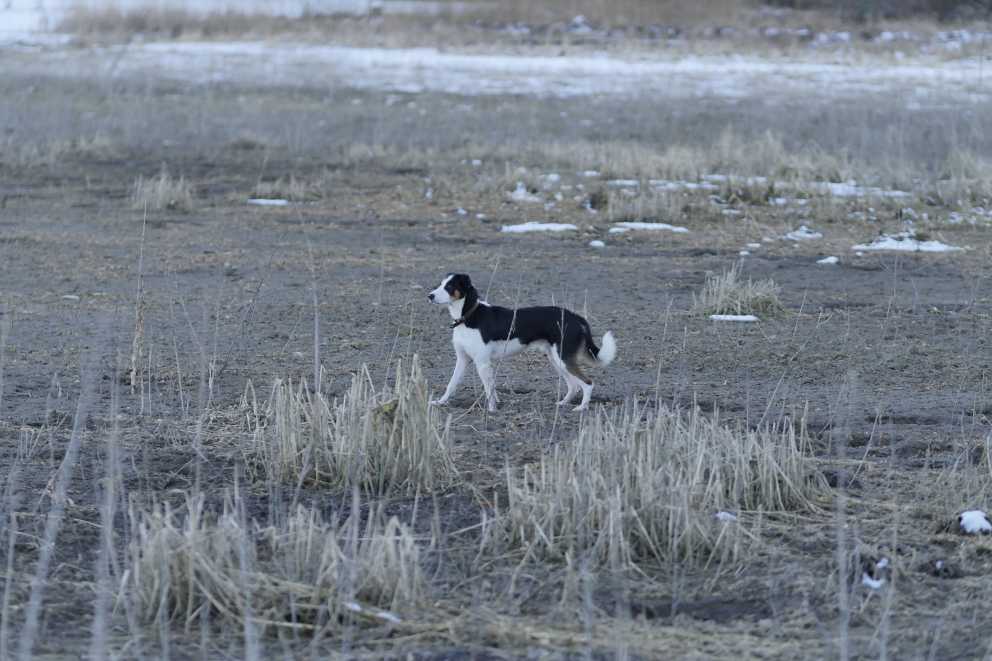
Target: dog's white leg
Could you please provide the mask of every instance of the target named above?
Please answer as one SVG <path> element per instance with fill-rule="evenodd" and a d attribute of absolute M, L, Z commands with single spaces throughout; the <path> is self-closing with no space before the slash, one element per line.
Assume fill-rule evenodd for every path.
<path fill-rule="evenodd" d="M 496 406 L 498 399 L 496 394 L 495 381 L 491 364 L 486 360 L 484 361 L 480 360 L 476 362 L 476 369 L 485 390 L 487 403 L 487 408 L 491 413 L 497 410 Z"/>
<path fill-rule="evenodd" d="M 567 391 L 563 399 L 557 402 L 557 406 L 563 406 L 570 403 L 579 389 L 575 384 L 575 380 L 565 367 L 553 346 L 549 346 L 546 351 L 550 362 L 557 374 L 564 379 L 567 387 Z"/>
<path fill-rule="evenodd" d="M 446 389 L 441 397 L 430 402 L 433 405 L 445 405 L 456 390 L 463 378 L 468 362 L 468 356 L 464 351 L 456 347 L 456 363 L 453 372 Z"/>
<path fill-rule="evenodd" d="M 582 391 L 582 399 L 580 404 L 573 409 L 573 411 L 583 411 L 587 410 L 591 398 L 591 394 L 593 390 L 593 384 L 584 382 L 579 379 L 576 379 Z"/>

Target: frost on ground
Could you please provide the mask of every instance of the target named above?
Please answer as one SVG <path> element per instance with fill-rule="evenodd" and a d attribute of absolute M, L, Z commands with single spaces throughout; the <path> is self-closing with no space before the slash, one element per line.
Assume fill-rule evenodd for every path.
<path fill-rule="evenodd" d="M 658 231 L 669 231 L 675 233 L 689 233 L 688 228 L 662 223 L 636 222 L 620 222 L 615 224 L 608 232 L 615 234 L 624 233 L 633 230 Z"/>
<path fill-rule="evenodd" d="M 819 239 L 823 237 L 822 233 L 809 229 L 807 226 L 803 225 L 797 229 L 784 235 L 782 238 L 786 240 L 795 241 L 806 241 Z"/>
<path fill-rule="evenodd" d="M 759 318 L 753 315 L 734 315 L 714 314 L 709 317 L 711 320 L 716 321 L 743 322 L 755 322 L 759 321 Z"/>
<path fill-rule="evenodd" d="M 878 237 L 869 244 L 860 244 L 852 246 L 852 250 L 861 251 L 895 251 L 918 252 L 949 252 L 962 250 L 962 248 L 950 245 L 934 240 L 917 240 L 913 231 L 907 231 L 893 235 L 882 235 Z"/>
<path fill-rule="evenodd" d="M 577 230 L 576 225 L 565 223 L 542 223 L 534 221 L 513 225 L 503 225 L 500 232 L 507 233 L 551 232 L 557 232 Z"/>

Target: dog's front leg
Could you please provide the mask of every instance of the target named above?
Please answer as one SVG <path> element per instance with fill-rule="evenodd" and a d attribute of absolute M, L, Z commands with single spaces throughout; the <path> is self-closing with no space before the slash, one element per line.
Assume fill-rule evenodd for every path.
<path fill-rule="evenodd" d="M 445 391 L 441 397 L 430 402 L 433 405 L 445 405 L 456 390 L 464 376 L 468 361 L 467 353 L 456 347 L 456 364 L 452 375 Z"/>

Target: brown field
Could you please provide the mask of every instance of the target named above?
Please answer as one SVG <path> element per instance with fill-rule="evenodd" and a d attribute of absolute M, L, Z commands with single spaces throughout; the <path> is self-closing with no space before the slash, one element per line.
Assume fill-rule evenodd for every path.
<path fill-rule="evenodd" d="M 571 96 L 388 89 L 284 74 L 285 84 L 226 77 L 190 82 L 78 44 L 38 53 L 0 52 L 0 210 L 0 472 L 1 658 L 477 658 L 984 658 L 989 650 L 991 538 L 959 534 L 958 512 L 992 507 L 992 210 L 992 122 L 984 108 L 987 81 L 974 83 L 974 101 L 868 88 L 831 96 L 752 89 L 743 97 L 607 93 Z M 592 410 L 580 415 L 554 405 L 563 388 L 537 352 L 498 365 L 499 412 L 486 413 L 474 373 L 444 409 L 426 405 L 444 388 L 454 363 L 446 312 L 427 303 L 426 294 L 449 271 L 469 272 L 491 303 L 509 306 L 560 304 L 586 315 L 597 338 L 610 329 L 620 344 L 616 363 L 597 372 Z M 900 232 L 964 249 L 952 252 L 877 252 L 852 248 Z M 500 227 L 528 221 L 572 223 L 575 231 L 508 235 Z M 689 231 L 609 231 L 619 222 L 666 223 Z M 712 312 L 756 313 L 758 323 L 711 322 Z M 728 3 L 712 2 L 678 19 L 695 25 Z M 520 54 L 520 42 L 491 37 L 489 48 Z M 504 16 L 534 22 L 527 2 Z M 673 8 L 628 3 L 658 18 Z M 822 237 L 790 241 L 801 225 Z M 256 198 L 286 200 L 283 206 L 249 205 Z M 567 11 L 596 13 L 583 1 Z"/>

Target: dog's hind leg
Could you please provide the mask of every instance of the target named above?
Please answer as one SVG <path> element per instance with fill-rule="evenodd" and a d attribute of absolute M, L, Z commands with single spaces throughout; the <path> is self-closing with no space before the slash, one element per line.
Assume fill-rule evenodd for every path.
<path fill-rule="evenodd" d="M 553 368 L 560 377 L 564 379 L 567 389 L 565 396 L 556 403 L 559 407 L 570 403 L 580 388 L 576 383 L 574 378 L 568 371 L 565 365 L 558 354 L 554 346 L 549 345 L 546 352 L 550 362 Z"/>
<path fill-rule="evenodd" d="M 573 356 L 573 359 L 567 361 L 565 365 L 567 370 L 582 391 L 582 399 L 579 405 L 574 408 L 573 411 L 582 411 L 587 410 L 590 401 L 593 388 L 593 382 L 582 372 L 577 360 Z"/>

